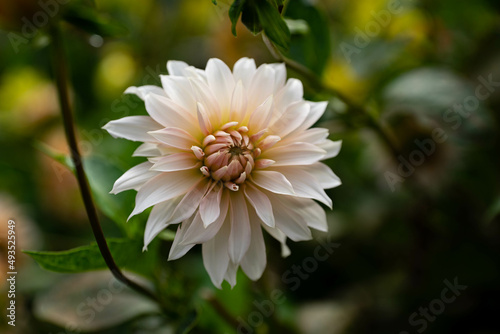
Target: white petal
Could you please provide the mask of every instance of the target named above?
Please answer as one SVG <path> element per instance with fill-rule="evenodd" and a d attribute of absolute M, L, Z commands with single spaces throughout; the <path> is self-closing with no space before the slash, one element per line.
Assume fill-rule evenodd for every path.
<path fill-rule="evenodd" d="M 116 194 L 128 190 L 133 189 L 137 190 L 144 184 L 149 180 L 153 178 L 159 174 L 159 172 L 151 171 L 152 164 L 148 161 L 147 161 L 133 167 L 127 171 L 119 178 L 115 182 L 113 188 L 110 193 Z"/>
<path fill-rule="evenodd" d="M 223 195 L 221 200 L 220 207 L 220 214 L 216 220 L 205 228 L 201 218 L 200 211 L 197 216 L 186 232 L 184 238 L 181 242 L 188 244 L 200 244 L 206 242 L 211 239 L 217 234 L 225 220 L 228 212 L 229 202 L 229 190 L 226 190 Z M 226 223 L 229 224 L 229 221 Z"/>
<path fill-rule="evenodd" d="M 295 197 L 282 197 L 280 199 L 283 204 L 288 207 L 293 209 L 292 211 L 295 217 L 300 220 L 308 226 L 324 232 L 328 230 L 326 215 L 324 211 L 319 204 L 314 201 L 310 199 L 299 198 Z"/>
<path fill-rule="evenodd" d="M 166 145 L 188 151 L 191 151 L 191 147 L 200 145 L 198 141 L 191 135 L 183 129 L 175 128 L 167 128 L 155 131 L 150 131 L 149 134 L 158 140 Z"/>
<path fill-rule="evenodd" d="M 162 230 L 168 226 L 167 222 L 172 215 L 175 208 L 181 200 L 183 196 L 180 196 L 161 203 L 156 204 L 151 211 L 147 221 L 144 236 L 144 249 L 146 249 L 149 244 Z"/>
<path fill-rule="evenodd" d="M 273 167 L 291 165 L 308 165 L 317 162 L 325 157 L 326 151 L 312 144 L 299 142 L 281 146 L 276 146 L 266 151 L 262 156 L 262 158 L 267 158 L 276 161 Z"/>
<path fill-rule="evenodd" d="M 172 76 L 160 75 L 161 80 L 163 88 L 170 99 L 182 107 L 186 110 L 194 115 L 196 111 L 196 101 L 194 97 L 192 88 L 189 79 L 185 77 L 177 76 Z"/>
<path fill-rule="evenodd" d="M 298 198 L 281 196 L 269 196 L 272 203 L 276 223 L 276 227 L 286 234 L 292 241 L 299 241 L 310 240 L 312 237 L 311 232 L 307 226 L 307 221 L 304 221 L 302 217 L 299 213 L 300 207 L 295 207 L 290 203 L 297 203 L 288 200 L 293 199 L 298 200 Z M 313 200 L 307 200 L 313 202 Z"/>
<path fill-rule="evenodd" d="M 322 158 L 322 160 L 330 158 L 337 156 L 340 150 L 342 145 L 342 141 L 341 140 L 337 141 L 333 141 L 328 139 L 316 145 L 322 149 L 326 151 L 326 155 Z"/>
<path fill-rule="evenodd" d="M 289 106 L 283 114 L 275 121 L 274 121 L 270 127 L 270 131 L 275 135 L 277 135 L 283 138 L 288 134 L 292 132 L 298 128 L 304 121 L 308 115 L 310 107 L 307 103 L 303 102 L 299 102 L 293 104 Z"/>
<path fill-rule="evenodd" d="M 147 86 L 142 86 L 138 87 L 132 86 L 126 89 L 124 93 L 125 94 L 134 94 L 136 95 L 143 100 L 145 100 L 147 94 L 153 93 L 156 94 L 165 96 L 166 94 L 164 90 L 160 87 L 151 85 L 145 85 Z"/>
<path fill-rule="evenodd" d="M 301 81 L 297 79 L 292 78 L 287 81 L 285 86 L 278 92 L 276 93 L 275 100 L 275 104 L 277 108 L 285 108 L 292 103 L 302 100 L 303 96 L 303 87 Z"/>
<path fill-rule="evenodd" d="M 154 94 L 149 94 L 146 99 L 145 102 L 146 109 L 152 118 L 165 127 L 174 127 L 181 128 L 196 135 L 199 131 L 196 126 L 196 118 L 190 113 L 182 107 L 167 97 Z"/>
<path fill-rule="evenodd" d="M 234 78 L 236 82 L 241 80 L 245 88 L 248 89 L 250 85 L 252 79 L 255 74 L 256 70 L 256 65 L 254 60 L 245 57 L 238 60 L 234 65 L 233 70 Z"/>
<path fill-rule="evenodd" d="M 321 186 L 318 181 L 309 174 L 298 167 L 281 167 L 276 169 L 285 176 L 289 180 L 292 185 L 295 192 L 296 196 L 300 197 L 309 198 L 315 199 L 323 203 L 332 209 L 332 201 L 325 192 Z"/>
<path fill-rule="evenodd" d="M 200 212 L 204 227 L 208 226 L 218 219 L 221 213 L 220 203 L 222 197 L 223 187 L 221 187 L 217 190 L 213 190 L 208 193 L 201 202 L 200 207 Z M 223 213 L 224 215 L 227 213 Z"/>
<path fill-rule="evenodd" d="M 275 63 L 271 64 L 268 65 L 274 69 L 275 73 L 275 86 L 273 92 L 276 92 L 281 89 L 285 85 L 287 73 L 285 64 L 283 63 Z"/>
<path fill-rule="evenodd" d="M 190 66 L 186 63 L 182 61 L 172 61 L 172 60 L 167 62 L 167 68 L 169 75 L 176 76 L 186 76 L 185 69 Z"/>
<path fill-rule="evenodd" d="M 328 227 L 326 215 L 323 209 L 314 201 L 310 201 L 308 205 L 302 209 L 303 211 L 303 216 L 307 221 L 308 226 L 317 230 L 324 232 L 328 232 Z"/>
<path fill-rule="evenodd" d="M 136 197 L 136 205 L 132 213 L 129 218 L 156 204 L 176 197 L 184 194 L 201 180 L 203 174 L 190 170 L 185 171 L 182 171 L 166 173 L 161 173 L 144 184 L 139 190 Z"/>
<path fill-rule="evenodd" d="M 232 289 L 236 284 L 236 276 L 238 268 L 238 264 L 236 264 L 231 261 L 229 261 L 228 267 L 226 272 L 224 276 L 224 278 L 230 285 Z"/>
<path fill-rule="evenodd" d="M 229 219 L 226 219 L 219 231 L 214 238 L 202 244 L 203 263 L 213 283 L 216 287 L 220 288 L 229 264 L 228 242 L 230 231 L 230 224 Z"/>
<path fill-rule="evenodd" d="M 162 154 L 158 148 L 157 144 L 147 142 L 142 144 L 133 152 L 132 156 L 135 157 L 147 157 L 158 156 Z"/>
<path fill-rule="evenodd" d="M 214 124 L 219 124 L 221 121 L 221 114 L 219 104 L 216 99 L 209 87 L 207 83 L 200 80 L 191 79 L 190 81 L 196 100 L 204 106 L 210 121 Z"/>
<path fill-rule="evenodd" d="M 207 136 L 212 133 L 213 127 L 209 116 L 208 113 L 202 103 L 198 102 L 197 105 L 197 119 L 199 126 L 200 129 L 204 136 Z"/>
<path fill-rule="evenodd" d="M 206 70 L 208 84 L 211 90 L 218 102 L 221 110 L 225 110 L 229 111 L 230 101 L 235 84 L 233 76 L 230 69 L 228 68 L 226 64 L 219 59 L 213 58 L 207 62 Z"/>
<path fill-rule="evenodd" d="M 310 106 L 310 110 L 308 115 L 304 122 L 303 123 L 299 128 L 299 130 L 304 130 L 309 128 L 317 122 L 324 113 L 328 104 L 329 103 L 325 101 L 319 102 L 313 102 L 307 101 L 307 102 Z"/>
<path fill-rule="evenodd" d="M 269 96 L 273 94 L 273 90 L 275 82 L 275 72 L 272 67 L 271 67 L 266 64 L 262 64 L 257 70 L 253 78 L 248 91 L 248 102 L 251 107 L 256 107 L 264 102 Z"/>
<path fill-rule="evenodd" d="M 264 102 L 260 105 L 251 113 L 249 122 L 248 127 L 253 135 L 254 134 L 266 128 L 267 128 L 272 115 L 273 97 L 271 94 Z"/>
<path fill-rule="evenodd" d="M 254 208 L 259 218 L 267 225 L 271 227 L 275 227 L 275 222 L 271 203 L 268 197 L 262 192 L 255 187 L 249 183 L 244 187 L 244 192 L 247 198 L 251 204 Z"/>
<path fill-rule="evenodd" d="M 243 270 L 250 279 L 255 280 L 260 278 L 266 266 L 266 256 L 265 245 L 263 236 L 261 226 L 253 210 L 250 211 L 251 219 L 251 243 L 249 248 L 247 252 L 241 262 L 241 266 Z"/>
<path fill-rule="evenodd" d="M 243 193 L 239 191 L 232 193 L 230 197 L 230 208 L 229 212 L 230 218 L 231 228 L 228 245 L 229 256 L 234 263 L 239 263 L 247 251 L 250 244 L 250 225 L 247 205 Z"/>
<path fill-rule="evenodd" d="M 247 99 L 245 89 L 241 80 L 237 82 L 237 83 L 233 92 L 231 100 L 230 116 L 229 117 L 230 120 L 244 120 L 246 116 L 247 106 Z"/>
<path fill-rule="evenodd" d="M 207 179 L 202 179 L 198 184 L 189 190 L 177 206 L 174 211 L 171 218 L 168 222 L 168 224 L 176 224 L 187 219 L 192 216 L 198 208 L 202 198 L 203 198 L 211 182 Z"/>
<path fill-rule="evenodd" d="M 152 136 L 147 133 L 150 131 L 158 130 L 164 127 L 148 116 L 129 116 L 120 119 L 111 121 L 106 124 L 103 128 L 110 133 L 113 137 L 118 138 L 123 138 L 134 141 L 151 142 L 155 141 Z"/>
<path fill-rule="evenodd" d="M 204 70 L 196 68 L 193 66 L 189 66 L 184 70 L 185 76 L 189 77 L 189 79 L 193 79 L 202 81 L 206 83 L 207 82 L 206 78 L 206 74 Z"/>
<path fill-rule="evenodd" d="M 168 172 L 198 168 L 201 166 L 201 162 L 191 153 L 177 153 L 164 156 L 154 160 L 154 165 L 150 168 L 154 171 L 164 172 Z"/>
<path fill-rule="evenodd" d="M 179 242 L 181 241 L 185 232 L 192 222 L 192 218 L 181 224 L 178 228 L 172 245 L 169 254 L 168 261 L 175 260 L 185 255 L 195 244 L 182 244 Z"/>
<path fill-rule="evenodd" d="M 320 128 L 312 128 L 298 133 L 295 130 L 294 134 L 289 136 L 283 140 L 282 144 L 287 143 L 291 141 L 300 142 L 305 142 L 313 144 L 316 144 L 323 141 L 328 137 L 329 133 L 328 129 Z"/>
<path fill-rule="evenodd" d="M 251 175 L 251 179 L 253 183 L 260 187 L 270 191 L 277 194 L 294 195 L 293 187 L 290 182 L 286 179 L 284 175 L 280 173 L 275 171 L 259 170 L 254 170 Z"/>
<path fill-rule="evenodd" d="M 323 188 L 327 189 L 336 187 L 341 185 L 341 181 L 339 177 L 326 165 L 320 162 L 307 166 L 301 166 L 299 167 L 318 180 Z"/>

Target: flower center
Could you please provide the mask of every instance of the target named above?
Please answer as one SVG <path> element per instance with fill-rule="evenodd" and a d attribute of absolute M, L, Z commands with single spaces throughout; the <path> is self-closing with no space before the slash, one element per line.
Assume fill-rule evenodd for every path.
<path fill-rule="evenodd" d="M 235 191 L 239 191 L 239 185 L 243 184 L 250 175 L 254 168 L 260 169 L 269 167 L 276 162 L 272 160 L 259 158 L 262 152 L 271 147 L 279 141 L 280 137 L 274 135 L 264 136 L 268 129 L 261 130 L 257 133 L 250 136 L 248 134 L 248 128 L 245 126 L 238 127 L 238 122 L 230 122 L 225 124 L 218 130 L 207 135 L 204 139 L 201 146 L 193 146 L 191 149 L 196 157 L 202 164 L 200 171 L 206 176 L 217 182 L 220 182 L 229 189 Z"/>
<path fill-rule="evenodd" d="M 229 148 L 229 152 L 232 156 L 232 159 L 234 156 L 243 155 L 244 153 L 246 148 L 239 146 L 233 146 Z"/>
<path fill-rule="evenodd" d="M 200 169 L 205 176 L 210 177 L 215 181 L 220 181 L 228 188 L 234 191 L 239 190 L 239 185 L 243 183 L 250 174 L 255 164 L 255 158 L 260 154 L 261 150 L 255 147 L 254 143 L 248 135 L 248 130 L 245 126 L 237 128 L 238 122 L 231 122 L 222 126 L 220 130 L 214 132 L 206 136 L 203 141 L 203 149 L 193 150 L 198 157 L 201 158 L 203 165 Z"/>

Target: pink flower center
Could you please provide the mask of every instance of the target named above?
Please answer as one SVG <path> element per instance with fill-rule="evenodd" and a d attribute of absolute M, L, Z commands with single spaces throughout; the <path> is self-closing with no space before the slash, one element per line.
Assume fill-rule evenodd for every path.
<path fill-rule="evenodd" d="M 205 137 L 203 141 L 203 165 L 200 169 L 205 176 L 210 177 L 216 181 L 221 181 L 228 188 L 234 191 L 239 190 L 239 185 L 243 183 L 250 174 L 255 165 L 255 159 L 262 151 L 254 145 L 254 143 L 248 135 L 248 129 L 245 127 L 240 127 L 236 129 L 238 122 L 230 122 L 221 127 L 221 129 Z"/>
<path fill-rule="evenodd" d="M 268 129 L 261 130 L 257 133 L 250 136 L 246 126 L 237 127 L 239 122 L 229 122 L 224 125 L 218 130 L 207 135 L 202 142 L 202 147 L 196 146 L 191 147 L 194 154 L 202 163 L 201 171 L 206 177 L 210 177 L 217 182 L 221 182 L 229 189 L 235 191 L 239 191 L 239 185 L 243 184 L 250 175 L 253 169 L 262 169 L 270 166 L 276 162 L 269 159 L 263 159 L 259 157 L 263 151 L 273 146 L 280 140 L 280 137 L 272 135 L 264 136 Z"/>

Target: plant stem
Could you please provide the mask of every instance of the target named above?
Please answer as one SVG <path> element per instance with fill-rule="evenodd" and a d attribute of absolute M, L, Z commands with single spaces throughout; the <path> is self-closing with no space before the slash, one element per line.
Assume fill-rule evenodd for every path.
<path fill-rule="evenodd" d="M 73 162 L 80 191 L 93 233 L 102 256 L 106 264 L 116 279 L 138 292 L 159 303 L 159 300 L 155 294 L 138 284 L 132 281 L 125 276 L 116 264 L 109 249 L 100 224 L 95 205 L 93 201 L 89 184 L 84 170 L 82 158 L 77 143 L 73 117 L 70 104 L 68 90 L 68 73 L 64 54 L 65 52 L 61 32 L 58 23 L 54 23 L 51 27 L 53 67 L 59 100 L 64 126 L 67 142 L 71 152 L 71 157 Z"/>
<path fill-rule="evenodd" d="M 398 149 L 389 136 L 383 128 L 370 112 L 369 112 L 362 106 L 355 103 L 342 93 L 332 87 L 326 86 L 316 74 L 303 65 L 295 61 L 284 56 L 272 43 L 264 33 L 263 36 L 263 40 L 272 55 L 278 60 L 283 62 L 286 66 L 302 76 L 316 89 L 337 97 L 341 101 L 346 104 L 350 112 L 362 115 L 368 117 L 368 124 L 381 138 L 395 159 L 400 154 Z"/>

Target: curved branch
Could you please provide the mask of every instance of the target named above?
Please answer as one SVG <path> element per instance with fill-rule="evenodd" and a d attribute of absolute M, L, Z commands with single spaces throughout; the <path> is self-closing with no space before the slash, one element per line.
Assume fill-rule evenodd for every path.
<path fill-rule="evenodd" d="M 120 269 L 116 264 L 109 249 L 101 227 L 86 175 L 84 170 L 82 158 L 77 143 L 73 117 L 69 100 L 68 87 L 68 79 L 67 68 L 65 60 L 63 42 L 60 29 L 56 23 L 51 26 L 52 48 L 53 68 L 66 137 L 71 154 L 80 191 L 93 233 L 101 253 L 104 259 L 106 264 L 116 279 L 138 292 L 157 302 L 160 302 L 156 295 L 142 286 L 132 281 L 124 275 Z"/>

